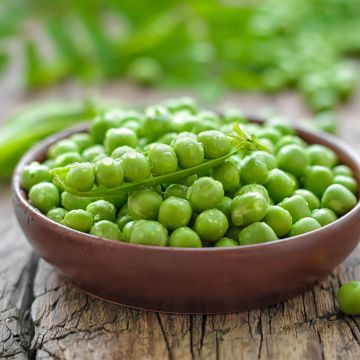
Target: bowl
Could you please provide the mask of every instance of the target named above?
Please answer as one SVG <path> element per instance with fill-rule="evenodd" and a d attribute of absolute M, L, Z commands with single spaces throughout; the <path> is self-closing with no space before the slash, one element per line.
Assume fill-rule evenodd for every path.
<path fill-rule="evenodd" d="M 21 173 L 25 165 L 35 160 L 40 161 L 44 160 L 47 150 L 51 144 L 72 134 L 87 129 L 87 124 L 70 130 L 62 132 L 43 141 L 26 153 L 18 165 L 13 178 L 13 201 L 18 222 L 27 238 L 40 256 L 60 273 L 86 292 L 109 301 L 130 307 L 152 311 L 193 314 L 207 314 L 237 312 L 264 307 L 289 299 L 309 288 L 317 281 L 329 273 L 351 253 L 358 243 L 360 226 L 360 203 L 339 220 L 318 230 L 295 237 L 262 244 L 242 246 L 235 248 L 213 248 L 193 249 L 145 246 L 106 240 L 72 230 L 50 220 L 31 205 L 20 185 Z M 341 162 L 352 168 L 360 188 L 360 161 L 356 153 L 343 142 L 335 137 L 297 128 L 298 134 L 309 143 L 323 144 L 336 152 Z"/>

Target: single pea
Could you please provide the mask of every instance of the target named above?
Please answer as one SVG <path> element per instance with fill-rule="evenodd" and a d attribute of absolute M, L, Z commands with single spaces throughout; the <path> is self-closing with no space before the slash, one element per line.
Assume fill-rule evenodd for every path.
<path fill-rule="evenodd" d="M 88 191 L 92 189 L 95 183 L 95 172 L 93 164 L 85 162 L 83 163 L 78 163 L 72 166 L 66 176 L 66 185 L 70 187 L 79 191 Z"/>
<path fill-rule="evenodd" d="M 101 145 L 94 145 L 84 150 L 82 154 L 84 161 L 91 162 L 95 161 L 95 159 L 100 157 L 101 156 L 106 156 L 105 150 L 103 146 Z"/>
<path fill-rule="evenodd" d="M 303 197 L 306 201 L 308 205 L 310 210 L 312 210 L 316 209 L 320 207 L 320 201 L 319 199 L 315 194 L 308 190 L 304 189 L 297 189 L 294 193 L 294 195 L 299 195 Z"/>
<path fill-rule="evenodd" d="M 96 184 L 99 186 L 104 186 L 110 188 L 118 186 L 122 184 L 124 180 L 124 171 L 122 165 L 119 160 L 116 160 L 110 157 L 107 157 L 95 163 L 95 168 Z"/>
<path fill-rule="evenodd" d="M 172 184 L 168 186 L 167 187 L 163 195 L 164 199 L 166 199 L 172 196 L 179 198 L 187 199 L 186 198 L 186 196 L 188 188 L 187 186 L 179 184 Z"/>
<path fill-rule="evenodd" d="M 295 184 L 292 178 L 287 174 L 283 171 L 278 169 L 274 169 L 270 171 L 268 181 L 265 186 L 267 188 L 270 198 L 276 203 L 280 202 L 285 198 L 290 196 L 294 193 L 295 189 Z"/>
<path fill-rule="evenodd" d="M 334 184 L 338 184 L 342 185 L 348 189 L 353 193 L 356 194 L 358 189 L 357 181 L 352 177 L 348 176 L 340 175 L 336 175 L 334 178 Z"/>
<path fill-rule="evenodd" d="M 187 226 L 191 218 L 192 214 L 192 209 L 189 202 L 184 199 L 174 197 L 170 197 L 162 202 L 160 206 L 158 220 L 162 225 L 168 229 L 173 230 L 178 229 L 176 228 Z"/>
<path fill-rule="evenodd" d="M 270 127 L 264 127 L 257 132 L 257 136 L 260 140 L 267 139 L 273 144 L 275 145 L 281 138 L 282 137 L 282 133 L 278 130 L 274 128 Z"/>
<path fill-rule="evenodd" d="M 310 159 L 309 155 L 303 147 L 299 145 L 291 144 L 283 147 L 278 151 L 277 156 L 277 160 L 279 168 L 284 171 L 289 172 L 298 177 L 302 176 L 306 172 L 307 168 L 310 164 Z"/>
<path fill-rule="evenodd" d="M 278 237 L 285 236 L 291 229 L 293 221 L 289 211 L 279 206 L 272 206 L 267 209 L 264 221 L 267 224 L 272 228 Z"/>
<path fill-rule="evenodd" d="M 310 145 L 306 150 L 310 158 L 310 161 L 311 165 L 321 165 L 326 167 L 333 168 L 336 164 L 338 161 L 336 153 L 330 149 L 325 146 L 318 144 L 314 144 L 316 145 Z"/>
<path fill-rule="evenodd" d="M 305 175 L 304 182 L 304 187 L 308 190 L 312 192 L 319 197 L 321 197 L 326 189 L 333 183 L 333 175 L 330 169 L 326 167 L 318 165 L 315 165 L 310 167 Z"/>
<path fill-rule="evenodd" d="M 29 199 L 33 205 L 40 210 L 44 214 L 48 213 L 51 209 L 56 208 L 60 202 L 60 198 L 59 191 L 55 185 L 51 183 L 46 182 L 42 182 L 33 186 L 30 190 L 29 195 Z"/>
<path fill-rule="evenodd" d="M 228 229 L 228 230 L 225 235 L 228 238 L 230 238 L 238 242 L 239 238 L 239 234 L 242 228 L 237 226 L 235 226 L 232 224 L 231 224 Z"/>
<path fill-rule="evenodd" d="M 49 168 L 46 166 L 42 164 L 36 163 L 35 162 L 25 166 L 23 171 L 21 175 L 21 184 L 23 189 L 27 191 L 33 186 L 39 183 L 44 182 L 49 182 L 52 180 L 52 176 L 49 172 Z"/>
<path fill-rule="evenodd" d="M 244 226 L 249 224 L 255 222 L 259 221 L 263 219 L 266 213 L 268 205 L 266 201 L 263 196 L 258 193 L 252 193 L 250 192 L 236 197 L 233 199 L 231 209 L 231 220 L 234 225 L 239 226 Z"/>
<path fill-rule="evenodd" d="M 214 246 L 217 247 L 230 247 L 239 246 L 239 243 L 233 239 L 225 237 L 223 237 L 216 242 Z"/>
<path fill-rule="evenodd" d="M 197 233 L 188 227 L 180 227 L 175 230 L 170 236 L 169 241 L 169 246 L 172 247 L 197 248 L 201 248 L 202 247 L 202 243 Z"/>
<path fill-rule="evenodd" d="M 304 140 L 303 141 L 300 137 L 293 135 L 286 135 L 279 140 L 275 147 L 275 151 L 276 153 L 285 146 L 292 144 L 295 144 L 301 146 L 305 148 L 307 145 Z"/>
<path fill-rule="evenodd" d="M 112 152 L 111 157 L 115 159 L 119 159 L 125 154 L 129 152 L 135 151 L 135 149 L 129 146 L 125 145 L 123 146 L 118 147 Z"/>
<path fill-rule="evenodd" d="M 220 165 L 212 169 L 211 174 L 214 179 L 221 182 L 225 191 L 230 191 L 235 189 L 239 187 L 240 183 L 240 173 L 237 166 L 232 162 L 228 160 L 227 160 Z"/>
<path fill-rule="evenodd" d="M 351 281 L 341 286 L 337 294 L 337 300 L 340 308 L 345 314 L 352 315 L 360 315 L 360 281 Z"/>
<path fill-rule="evenodd" d="M 218 205 L 217 208 L 225 214 L 229 221 L 231 220 L 231 212 L 232 200 L 230 197 L 224 196 L 223 198 Z"/>
<path fill-rule="evenodd" d="M 321 202 L 322 207 L 328 208 L 332 210 L 339 216 L 343 215 L 352 209 L 356 205 L 357 201 L 356 197 L 347 188 L 342 185 L 338 184 L 333 184 L 328 187 L 325 191 L 322 197 Z"/>
<path fill-rule="evenodd" d="M 105 113 L 103 114 L 98 116 L 92 121 L 89 132 L 91 136 L 95 143 L 97 143 L 101 144 L 104 142 L 105 136 L 108 130 L 112 128 L 117 128 L 119 124 L 118 123 L 118 117 L 111 113 Z"/>
<path fill-rule="evenodd" d="M 270 198 L 267 190 L 263 185 L 257 184 L 248 184 L 241 187 L 235 192 L 234 197 L 245 194 L 250 192 L 254 193 L 254 192 L 259 194 L 263 196 L 267 203 L 270 204 Z"/>
<path fill-rule="evenodd" d="M 242 229 L 239 234 L 239 241 L 240 245 L 249 245 L 263 243 L 272 241 L 277 240 L 277 236 L 273 230 L 270 226 L 263 222 L 255 222 Z"/>
<path fill-rule="evenodd" d="M 218 181 L 215 180 L 210 177 L 202 177 L 194 182 L 192 186 L 188 188 L 187 197 L 193 209 L 198 212 L 204 210 L 216 207 L 220 202 L 224 196 L 224 192 L 222 184 Z"/>
<path fill-rule="evenodd" d="M 353 172 L 351 168 L 349 166 L 345 165 L 337 165 L 337 166 L 333 168 L 333 174 L 334 176 L 341 175 L 353 177 Z"/>
<path fill-rule="evenodd" d="M 195 100 L 191 97 L 185 96 L 183 97 L 174 99 L 166 100 L 164 104 L 169 111 L 174 113 L 179 112 L 184 112 L 192 114 L 196 113 L 198 111 L 198 107 Z"/>
<path fill-rule="evenodd" d="M 72 140 L 68 139 L 64 139 L 59 141 L 50 147 L 48 153 L 48 157 L 51 159 L 55 159 L 59 156 L 65 153 L 73 153 L 71 152 L 79 153 L 79 149 L 75 142 Z"/>
<path fill-rule="evenodd" d="M 171 115 L 168 110 L 163 106 L 152 106 L 148 107 L 145 111 L 145 115 L 144 122 L 142 128 L 143 136 L 147 138 L 149 141 L 153 141 L 158 138 L 162 135 L 170 131 L 173 131 L 173 125 Z"/>
<path fill-rule="evenodd" d="M 62 223 L 62 222 L 64 218 L 67 213 L 67 211 L 63 208 L 53 208 L 55 209 L 51 209 L 47 214 L 47 217 L 52 220 L 58 223 Z"/>
<path fill-rule="evenodd" d="M 110 154 L 117 148 L 121 146 L 128 146 L 134 148 L 137 146 L 138 140 L 137 136 L 134 131 L 126 128 L 112 128 L 107 131 L 105 137 L 104 143 L 104 147 L 107 153 Z"/>
<path fill-rule="evenodd" d="M 206 240 L 209 241 L 214 242 L 218 240 L 223 237 L 227 230 L 229 226 L 228 220 L 224 214 L 220 210 L 216 209 L 210 209 L 202 212 L 199 215 L 196 219 L 194 226 L 195 230 L 202 240 Z"/>
<path fill-rule="evenodd" d="M 266 163 L 259 158 L 252 155 L 247 157 L 242 161 L 241 168 L 241 182 L 245 184 L 251 184 L 255 183 L 260 184 L 264 184 L 268 181 L 268 177 L 269 173 Z"/>
<path fill-rule="evenodd" d="M 120 241 L 122 238 L 121 232 L 116 224 L 110 221 L 106 220 L 102 220 L 97 222 L 91 227 L 90 232 L 91 235 L 110 240 L 115 240 Z"/>
<path fill-rule="evenodd" d="M 299 235 L 313 231 L 321 228 L 321 226 L 318 222 L 318 221 L 313 218 L 309 217 L 304 217 L 306 218 L 301 218 L 301 219 L 294 223 L 289 234 L 289 237 L 291 237 Z"/>
<path fill-rule="evenodd" d="M 210 131 L 205 131 L 198 134 L 198 141 L 203 145 L 205 153 L 205 157 L 208 159 L 213 159 L 218 158 L 228 153 L 231 145 L 229 137 L 219 131 L 215 130 L 208 130 Z"/>
<path fill-rule="evenodd" d="M 79 209 L 75 210 L 72 210 L 68 212 L 65 216 L 63 221 L 63 225 L 75 230 L 87 233 L 89 232 L 93 224 L 94 220 L 92 215 L 86 211 Z"/>
<path fill-rule="evenodd" d="M 126 225 L 127 224 L 132 221 L 133 221 L 133 218 L 129 215 L 125 215 L 121 217 L 119 217 L 116 221 L 116 223 L 120 230 L 121 231 L 123 230 Z"/>
<path fill-rule="evenodd" d="M 111 222 L 114 222 L 116 217 L 116 210 L 114 206 L 114 205 L 107 201 L 103 200 L 98 200 L 94 202 L 93 202 L 87 206 L 86 211 L 93 215 L 95 223 L 96 222 L 103 220 L 107 220 Z"/>
<path fill-rule="evenodd" d="M 276 117 L 269 119 L 263 126 L 273 128 L 279 131 L 282 135 L 282 136 L 289 135 L 294 135 L 295 133 L 294 129 L 291 126 L 291 125 L 284 120 L 280 118 Z"/>
<path fill-rule="evenodd" d="M 130 239 L 130 243 L 137 244 L 156 246 L 166 246 L 168 241 L 168 235 L 167 231 L 164 226 L 159 223 L 155 221 L 146 220 L 142 220 L 135 223 L 131 232 Z"/>
<path fill-rule="evenodd" d="M 124 227 L 122 231 L 122 241 L 126 242 L 130 242 L 131 234 L 134 227 L 136 223 L 136 221 L 129 221 Z"/>
<path fill-rule="evenodd" d="M 179 164 L 181 168 L 186 168 L 193 167 L 200 164 L 204 161 L 204 149 L 201 143 L 188 137 L 184 137 L 180 138 L 178 137 L 174 145 L 174 149 L 176 154 L 178 158 Z"/>
<path fill-rule="evenodd" d="M 176 155 L 172 147 L 168 145 L 162 144 L 157 144 L 151 148 L 149 152 L 148 157 L 153 175 L 158 176 L 167 174 L 172 173 L 176 171 L 178 166 L 178 160 Z"/>
<path fill-rule="evenodd" d="M 256 151 L 255 150 L 252 154 L 253 156 L 258 158 L 263 162 L 265 163 L 269 171 L 275 168 L 277 168 L 277 161 L 276 157 L 272 154 L 268 152 L 260 150 Z"/>
<path fill-rule="evenodd" d="M 68 192 L 65 191 L 61 193 L 61 204 L 65 209 L 69 211 L 79 209 L 85 210 L 88 205 L 94 200 L 86 197 L 82 197 L 72 194 Z"/>
<path fill-rule="evenodd" d="M 55 167 L 61 167 L 69 165 L 75 163 L 81 163 L 83 160 L 81 156 L 78 152 L 65 152 L 67 153 L 60 154 L 55 160 Z"/>
<path fill-rule="evenodd" d="M 89 148 L 94 145 L 94 142 L 90 134 L 86 133 L 76 133 L 70 137 L 70 141 L 71 139 L 77 146 L 80 152 L 84 151 L 85 149 Z"/>
<path fill-rule="evenodd" d="M 301 219 L 301 218 L 310 217 L 311 213 L 308 204 L 304 198 L 302 196 L 298 195 L 294 195 L 292 196 L 284 199 L 279 205 L 280 206 L 288 211 L 290 214 L 294 223 Z"/>
<path fill-rule="evenodd" d="M 327 208 L 324 208 L 320 209 L 316 209 L 312 211 L 311 217 L 318 221 L 318 222 L 322 227 L 331 223 L 337 220 L 337 215 L 331 210 Z"/>
<path fill-rule="evenodd" d="M 121 160 L 121 164 L 124 170 L 125 178 L 126 181 L 131 182 L 143 181 L 151 176 L 151 170 L 150 165 L 148 161 L 144 155 L 138 152 L 135 151 L 124 154 Z"/>
<path fill-rule="evenodd" d="M 149 220 L 156 220 L 158 217 L 160 207 L 163 201 L 162 197 L 156 191 L 145 189 L 147 190 L 138 191 L 133 193 L 129 195 L 128 202 L 128 210 L 130 215 L 136 220 L 142 220 L 140 219 Z"/>

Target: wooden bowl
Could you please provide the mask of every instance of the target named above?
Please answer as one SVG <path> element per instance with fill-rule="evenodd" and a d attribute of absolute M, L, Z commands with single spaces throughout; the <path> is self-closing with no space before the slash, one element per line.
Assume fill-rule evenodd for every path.
<path fill-rule="evenodd" d="M 31 205 L 20 185 L 20 175 L 25 165 L 35 160 L 40 161 L 44 160 L 48 147 L 55 142 L 76 132 L 87 130 L 85 126 L 60 133 L 45 140 L 27 152 L 18 165 L 13 178 L 13 200 L 17 218 L 24 233 L 39 255 L 82 289 L 98 297 L 127 306 L 147 310 L 176 313 L 198 314 L 238 312 L 267 306 L 290 298 L 309 288 L 318 280 L 325 276 L 349 255 L 358 243 L 360 226 L 360 203 L 339 220 L 318 230 L 295 237 L 262 244 L 243 246 L 235 248 L 214 248 L 192 249 L 144 246 L 106 240 L 69 229 L 50 220 Z M 298 128 L 298 133 L 306 142 L 326 145 L 336 152 L 341 162 L 352 168 L 360 188 L 360 161 L 356 153 L 343 142 L 333 136 L 321 134 Z"/>

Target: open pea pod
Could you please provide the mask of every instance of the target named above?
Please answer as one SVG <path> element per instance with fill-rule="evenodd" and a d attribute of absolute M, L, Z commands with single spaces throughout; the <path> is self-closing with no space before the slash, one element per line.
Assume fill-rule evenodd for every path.
<path fill-rule="evenodd" d="M 140 182 L 124 183 L 122 185 L 112 188 L 108 188 L 100 186 L 85 192 L 81 192 L 66 185 L 66 176 L 71 168 L 71 165 L 54 169 L 50 171 L 54 178 L 55 184 L 64 190 L 70 193 L 84 197 L 97 197 L 118 195 L 120 193 L 128 193 L 146 188 L 177 181 L 192 175 L 202 173 L 221 164 L 230 157 L 242 151 L 263 150 L 268 151 L 267 147 L 257 140 L 255 136 L 250 136 L 241 129 L 237 123 L 233 126 L 234 132 L 232 136 L 235 145 L 231 151 L 221 157 L 212 160 L 204 161 L 203 163 L 196 166 L 185 169 L 179 170 L 173 173 L 167 174 L 160 176 L 154 176 Z"/>

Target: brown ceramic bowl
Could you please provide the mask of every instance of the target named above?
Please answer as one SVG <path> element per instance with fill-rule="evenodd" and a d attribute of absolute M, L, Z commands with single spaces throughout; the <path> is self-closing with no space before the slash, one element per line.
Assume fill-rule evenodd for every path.
<path fill-rule="evenodd" d="M 317 280 L 322 278 L 347 257 L 358 244 L 360 224 L 360 204 L 339 220 L 321 229 L 300 236 L 268 243 L 230 248 L 215 248 L 191 249 L 143 246 L 105 240 L 69 229 L 50 220 L 30 205 L 25 194 L 20 188 L 20 175 L 25 165 L 35 160 L 43 161 L 48 147 L 53 143 L 77 131 L 87 129 L 84 126 L 75 130 L 65 131 L 47 139 L 29 151 L 18 164 L 13 180 L 13 197 L 17 218 L 26 236 L 39 255 L 82 289 L 101 298 L 124 305 L 136 308 L 165 312 L 180 313 L 222 313 L 243 311 L 266 306 L 291 298 L 314 284 Z M 360 186 L 360 161 L 356 154 L 343 142 L 331 136 L 315 133 L 298 128 L 299 135 L 308 142 L 326 145 L 336 152 L 341 162 L 351 167 Z"/>

